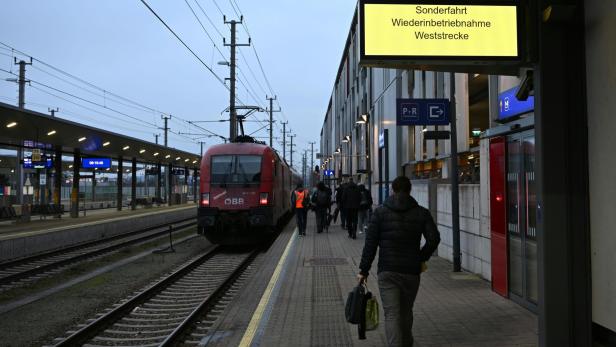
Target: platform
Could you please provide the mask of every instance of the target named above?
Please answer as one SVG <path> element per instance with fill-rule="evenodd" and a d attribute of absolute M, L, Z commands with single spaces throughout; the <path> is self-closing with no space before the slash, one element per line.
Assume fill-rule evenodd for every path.
<path fill-rule="evenodd" d="M 383 315 L 381 310 L 381 326 L 375 331 L 367 331 L 367 340 L 359 340 L 356 326 L 346 323 L 344 315 L 344 302 L 348 293 L 356 283 L 356 276 L 364 242 L 363 233 L 355 240 L 348 239 L 346 232 L 336 225 L 331 227 L 329 233 L 315 234 L 314 216 L 311 212 L 307 237 L 300 238 L 288 228 L 274 246 L 276 254 L 283 254 L 283 249 L 288 249 L 286 261 L 279 262 L 279 256 L 265 260 L 259 274 L 244 286 L 242 298 L 228 313 L 206 345 L 211 346 L 386 346 Z M 511 301 L 492 292 L 489 283 L 470 273 L 451 273 L 452 264 L 438 256 L 430 259 L 428 271 L 423 274 L 414 312 L 415 321 L 413 331 L 418 346 L 537 346 L 537 319 L 534 314 Z M 381 303 L 375 276 L 371 274 L 367 285 Z M 376 274 L 376 259 L 370 273 Z M 272 272 L 278 278 L 272 286 Z"/>
<path fill-rule="evenodd" d="M 110 208 L 87 210 L 85 214 L 81 210 L 78 218 L 70 218 L 70 211 L 64 213 L 61 218 L 50 216 L 45 217 L 33 216 L 29 222 L 16 223 L 16 221 L 4 221 L 0 222 L 0 240 L 16 237 L 20 237 L 27 233 L 30 235 L 41 232 L 48 232 L 51 230 L 90 223 L 117 218 L 123 218 L 129 216 L 138 216 L 144 214 L 157 213 L 161 213 L 180 208 L 184 208 L 190 206 L 196 209 L 196 204 L 182 204 L 184 205 L 161 206 L 146 208 L 139 207 L 135 210 L 131 210 L 129 206 L 120 211 L 115 208 Z"/>
<path fill-rule="evenodd" d="M 66 214 L 61 218 L 46 217 L 47 219 L 34 219 L 30 222 L 6 224 L 0 225 L 0 261 L 4 261 L 18 258 L 71 245 L 116 235 L 125 232 L 154 226 L 170 222 L 179 221 L 196 216 L 196 204 L 177 205 L 146 208 L 134 210 L 126 209 L 119 211 L 115 209 L 106 209 L 87 211 L 85 217 L 71 218 Z"/>

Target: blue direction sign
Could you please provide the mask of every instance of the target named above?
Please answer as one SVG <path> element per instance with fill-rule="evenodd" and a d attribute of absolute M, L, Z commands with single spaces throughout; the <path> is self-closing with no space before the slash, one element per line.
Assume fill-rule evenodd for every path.
<path fill-rule="evenodd" d="M 449 104 L 450 103 L 448 99 L 397 99 L 397 125 L 447 125 L 450 123 Z"/>
<path fill-rule="evenodd" d="M 324 176 L 329 177 L 333 177 L 335 175 L 335 171 L 333 170 L 324 170 L 323 172 Z"/>

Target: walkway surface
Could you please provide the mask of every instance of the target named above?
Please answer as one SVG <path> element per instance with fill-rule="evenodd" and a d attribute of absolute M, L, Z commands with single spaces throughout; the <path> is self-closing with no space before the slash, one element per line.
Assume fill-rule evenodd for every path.
<path fill-rule="evenodd" d="M 381 326 L 375 331 L 367 332 L 367 340 L 359 341 L 356 327 L 347 323 L 344 317 L 344 302 L 349 291 L 353 288 L 364 242 L 363 233 L 355 240 L 351 240 L 339 226 L 332 226 L 329 233 L 315 234 L 314 219 L 310 216 L 307 237 L 298 238 L 295 234 L 291 237 L 289 256 L 279 281 L 280 287 L 271 298 L 273 305 L 270 313 L 261 318 L 263 328 L 259 343 L 263 346 L 386 346 L 382 310 L 381 315 Z M 489 283 L 472 274 L 451 272 L 451 263 L 439 257 L 434 257 L 428 262 L 429 270 L 422 275 L 420 289 L 414 311 L 415 322 L 413 332 L 418 346 L 537 346 L 537 320 L 535 315 L 515 303 L 492 292 Z M 375 276 L 370 276 L 368 286 L 381 302 Z M 371 273 L 376 274 L 376 259 Z"/>

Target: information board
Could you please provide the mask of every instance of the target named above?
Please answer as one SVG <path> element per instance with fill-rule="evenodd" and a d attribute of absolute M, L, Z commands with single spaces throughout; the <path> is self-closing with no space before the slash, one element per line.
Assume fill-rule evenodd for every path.
<path fill-rule="evenodd" d="M 489 3 L 473 4 L 473 0 L 463 4 L 444 1 L 432 1 L 428 4 L 421 1 L 401 3 L 400 1 L 360 0 L 361 60 L 421 59 L 478 60 L 514 60 L 520 58 L 519 25 L 519 9 L 515 4 Z"/>
<path fill-rule="evenodd" d="M 48 158 L 43 156 L 40 161 L 33 161 L 31 157 L 25 157 L 23 160 L 23 168 L 26 169 L 41 169 L 46 168 L 46 169 L 54 167 L 53 166 L 53 162 L 52 158 Z"/>
<path fill-rule="evenodd" d="M 82 168 L 110 168 L 111 166 L 111 159 L 107 158 L 82 158 Z"/>

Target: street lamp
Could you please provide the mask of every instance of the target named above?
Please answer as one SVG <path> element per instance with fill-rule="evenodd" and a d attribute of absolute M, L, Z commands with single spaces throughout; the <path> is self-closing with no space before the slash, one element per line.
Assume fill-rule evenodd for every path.
<path fill-rule="evenodd" d="M 366 124 L 368 121 L 368 115 L 366 114 L 362 114 L 360 117 L 360 119 L 356 121 L 356 124 Z"/>

